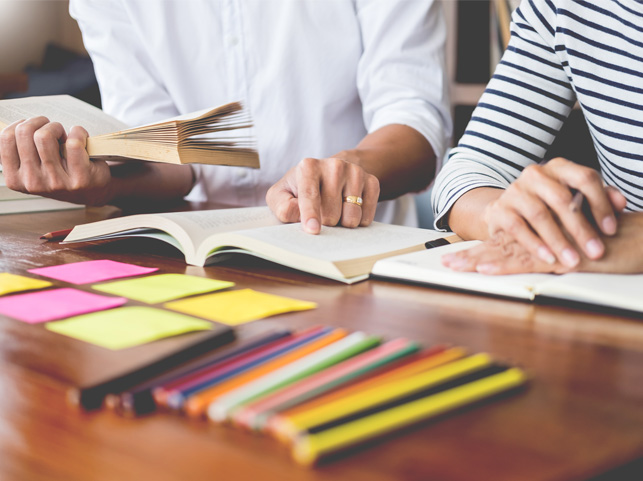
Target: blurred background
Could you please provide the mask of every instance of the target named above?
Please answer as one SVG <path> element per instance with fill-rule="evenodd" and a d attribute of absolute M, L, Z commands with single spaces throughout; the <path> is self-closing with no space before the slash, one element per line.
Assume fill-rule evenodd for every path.
<path fill-rule="evenodd" d="M 100 98 L 91 62 L 84 49 L 81 34 L 75 21 L 68 14 L 68 0 L 0 0 L 0 98 L 13 98 L 22 96 L 68 94 L 78 97 L 94 105 L 100 106 Z"/>

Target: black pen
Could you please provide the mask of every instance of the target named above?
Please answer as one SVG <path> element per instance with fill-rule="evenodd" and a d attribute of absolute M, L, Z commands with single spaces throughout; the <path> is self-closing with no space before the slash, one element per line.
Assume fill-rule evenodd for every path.
<path fill-rule="evenodd" d="M 574 194 L 569 206 L 570 210 L 575 213 L 576 212 L 578 212 L 581 208 L 583 204 L 584 200 L 584 196 L 582 192 L 577 190 Z"/>
<path fill-rule="evenodd" d="M 425 243 L 425 248 L 428 249 L 448 245 L 463 240 L 459 236 L 455 235 L 437 239 Z"/>

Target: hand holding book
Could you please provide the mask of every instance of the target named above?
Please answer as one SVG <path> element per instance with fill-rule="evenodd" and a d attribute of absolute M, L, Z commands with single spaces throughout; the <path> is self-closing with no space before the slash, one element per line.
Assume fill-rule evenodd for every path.
<path fill-rule="evenodd" d="M 51 122 L 45 117 L 40 116 L 12 123 L 4 129 L 0 143 L 0 152 L 6 184 L 10 189 L 28 194 L 40 195 L 58 200 L 82 204 L 101 205 L 106 204 L 111 178 L 110 168 L 104 160 L 91 161 L 85 148 L 88 136 L 87 131 L 81 127 L 72 127 L 68 134 L 60 123 Z"/>
<path fill-rule="evenodd" d="M 177 164 L 201 163 L 253 167 L 259 166 L 248 114 L 240 103 L 233 103 L 160 122 L 129 129 L 122 123 L 94 107 L 68 96 L 49 96 L 0 101 L 0 128 L 4 127 L 0 148 L 7 185 L 15 190 L 83 204 L 98 205 L 129 197 L 165 198 L 182 197 L 192 186 L 192 170 Z M 129 160 L 134 159 L 177 166 L 142 165 L 108 166 L 106 160 Z"/>

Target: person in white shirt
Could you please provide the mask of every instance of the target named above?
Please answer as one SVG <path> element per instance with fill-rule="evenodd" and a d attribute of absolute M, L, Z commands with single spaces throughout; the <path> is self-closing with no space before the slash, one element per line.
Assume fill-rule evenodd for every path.
<path fill-rule="evenodd" d="M 451 131 L 444 70 L 445 27 L 439 2 L 432 0 L 334 0 L 330 1 L 206 0 L 147 2 L 132 0 L 72 0 L 70 10 L 82 30 L 85 45 L 93 60 L 105 111 L 132 126 L 147 123 L 242 99 L 253 116 L 261 165 L 260 170 L 223 166 L 183 166 L 143 163 L 113 165 L 89 160 L 84 148 L 87 134 L 81 127 L 65 133 L 61 126 L 41 116 L 8 126 L 2 134 L 0 153 L 7 183 L 13 189 L 85 204 L 126 203 L 134 199 L 158 200 L 186 196 L 190 200 L 245 206 L 267 204 L 283 222 L 301 221 L 307 232 L 318 233 L 322 224 L 355 227 L 376 220 L 412 225 L 417 219 L 409 194 L 428 187 Z M 67 159 L 60 158 L 58 142 L 66 142 Z"/>

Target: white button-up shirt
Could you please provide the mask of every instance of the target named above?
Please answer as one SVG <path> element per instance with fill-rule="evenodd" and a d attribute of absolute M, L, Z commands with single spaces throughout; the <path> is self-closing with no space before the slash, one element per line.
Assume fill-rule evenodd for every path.
<path fill-rule="evenodd" d="M 344 149 L 354 148 L 366 134 L 389 124 L 406 124 L 425 136 L 440 159 L 450 130 L 444 69 L 445 26 L 438 1 L 423 0 L 72 0 L 70 10 L 83 32 L 85 45 L 93 60 L 105 111 L 132 126 L 148 123 L 237 100 L 245 101 L 253 118 L 261 166 L 260 170 L 223 166 L 196 166 L 197 182 L 189 198 L 246 206 L 263 205 L 268 188 L 304 157 L 326 158 Z M 414 224 L 416 211 L 404 199 L 379 203 L 377 221 Z"/>

